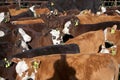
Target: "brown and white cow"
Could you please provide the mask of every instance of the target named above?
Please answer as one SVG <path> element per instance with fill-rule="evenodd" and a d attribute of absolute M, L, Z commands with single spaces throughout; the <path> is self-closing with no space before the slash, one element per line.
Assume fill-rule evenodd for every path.
<path fill-rule="evenodd" d="M 74 44 L 70 44 L 66 45 L 55 45 L 43 47 L 38 48 L 34 49 L 33 49 L 19 53 L 16 54 L 11 56 L 11 55 L 4 59 L 5 60 L 0 60 L 0 72 L 3 72 L 1 73 L 0 73 L 0 77 L 1 77 L 8 80 L 17 80 L 15 79 L 16 77 L 16 73 L 15 68 L 16 64 L 15 63 L 11 64 L 11 62 L 10 62 L 12 58 L 21 58 L 19 59 L 26 58 L 32 58 L 38 56 L 48 55 L 57 54 L 69 54 L 67 53 L 72 54 L 76 54 L 80 52 L 79 49 L 78 45 Z"/>
<path fill-rule="evenodd" d="M 75 37 L 86 32 L 99 30 L 102 29 L 103 30 L 108 27 L 111 27 L 116 24 L 118 27 L 116 28 L 120 29 L 119 25 L 120 27 L 120 21 L 113 21 L 105 22 L 94 24 L 80 24 L 79 20 L 75 18 L 76 19 L 66 21 L 63 26 L 63 28 L 62 32 L 65 34 L 72 35 L 74 37 Z"/>
<path fill-rule="evenodd" d="M 16 25 L 19 24 L 33 24 L 40 23 L 44 23 L 43 19 L 37 18 L 38 19 L 32 18 L 28 18 L 30 19 L 24 19 L 26 20 L 23 19 L 15 21 L 11 21 L 11 23 Z"/>
<path fill-rule="evenodd" d="M 81 51 L 81 53 L 85 53 L 88 52 L 86 53 L 91 52 L 89 53 L 99 52 L 100 46 L 106 42 L 117 45 L 119 43 L 120 43 L 119 41 L 120 37 L 119 38 L 120 32 L 119 30 L 115 30 L 117 29 L 117 25 L 113 25 L 113 26 L 111 29 L 110 27 L 105 29 L 103 32 L 103 30 L 93 31 L 88 32 L 80 35 L 72 39 L 70 39 L 66 42 L 65 43 L 65 44 L 69 44 L 74 43 L 78 44 Z"/>
<path fill-rule="evenodd" d="M 97 30 L 99 31 L 95 31 L 87 32 L 76 37 L 68 40 L 68 41 L 65 42 L 65 44 L 69 44 L 74 43 L 79 45 L 80 51 L 82 53 L 91 53 L 89 54 L 99 52 L 99 49 L 101 45 L 105 42 L 104 33 L 102 30 Z"/>
<path fill-rule="evenodd" d="M 119 20 L 120 16 L 117 15 L 113 16 L 104 14 L 102 15 L 97 16 L 99 15 L 92 15 L 92 12 L 90 16 L 90 14 L 80 14 L 75 16 L 80 20 L 81 25 L 82 24 L 94 24 L 104 22 L 113 21 L 120 21 L 120 20 Z"/>
<path fill-rule="evenodd" d="M 25 80 L 29 79 L 36 80 L 118 80 L 118 76 L 119 70 L 118 64 L 114 58 L 109 55 L 105 54 L 91 54 L 93 55 L 88 54 L 84 55 L 78 54 L 71 54 L 63 55 L 58 54 L 58 55 L 40 56 L 32 58 L 28 58 L 18 59 L 14 58 L 13 61 L 16 62 L 17 62 L 16 69 L 16 71 L 17 75 L 16 80 Z"/>

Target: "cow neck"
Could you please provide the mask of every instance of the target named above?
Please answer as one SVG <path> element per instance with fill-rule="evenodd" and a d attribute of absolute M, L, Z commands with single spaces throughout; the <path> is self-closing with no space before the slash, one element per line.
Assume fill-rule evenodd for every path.
<path fill-rule="evenodd" d="M 112 46 L 114 45 L 114 43 L 108 40 L 107 39 L 107 31 L 109 30 L 105 29 L 104 32 L 104 43 L 107 43 Z"/>
<path fill-rule="evenodd" d="M 36 19 L 37 16 L 36 11 L 34 11 L 33 14 Z"/>
<path fill-rule="evenodd" d="M 107 29 L 105 29 L 104 32 L 104 40 L 107 41 Z"/>

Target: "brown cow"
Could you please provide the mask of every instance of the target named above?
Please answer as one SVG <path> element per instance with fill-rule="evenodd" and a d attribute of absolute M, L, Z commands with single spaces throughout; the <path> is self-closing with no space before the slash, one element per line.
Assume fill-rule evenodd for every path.
<path fill-rule="evenodd" d="M 29 9 L 18 9 L 20 10 L 13 9 L 9 9 L 9 12 L 11 16 L 15 16 L 23 12 L 25 12 Z"/>
<path fill-rule="evenodd" d="M 118 29 L 120 29 L 119 25 L 120 27 L 120 21 L 113 21 L 105 22 L 94 24 L 80 24 L 80 21 L 78 19 L 74 18 L 65 22 L 63 27 L 64 27 L 62 31 L 64 34 L 68 34 L 73 36 L 74 37 L 75 37 L 86 32 L 99 30 L 102 29 L 103 30 L 108 27 L 111 27 L 116 24 L 118 27 Z"/>
<path fill-rule="evenodd" d="M 45 22 L 41 19 L 39 18 L 35 19 L 36 18 L 31 19 L 33 18 L 29 19 L 31 18 L 24 20 L 23 19 L 15 21 L 11 21 L 11 23 L 16 25 L 19 24 L 34 24 L 39 23 L 43 23 Z"/>
<path fill-rule="evenodd" d="M 6 80 L 17 80 L 14 78 L 16 78 L 16 74 L 14 73 L 16 73 L 15 68 L 16 64 L 13 63 L 12 65 L 8 66 L 9 63 L 7 62 L 11 61 L 12 58 L 22 58 L 20 59 L 25 58 L 32 58 L 38 56 L 46 55 L 50 55 L 54 53 L 55 54 L 59 54 L 57 53 L 62 54 L 69 54 L 67 53 L 72 54 L 74 53 L 75 54 L 79 53 L 79 49 L 78 45 L 74 44 L 69 44 L 67 45 L 55 45 L 43 47 L 29 50 L 24 52 L 13 55 L 6 58 L 6 61 L 5 58 L 3 62 L 3 60 L 0 60 L 0 72 L 3 72 L 1 73 L 0 73 L 0 77 L 2 77 Z"/>
<path fill-rule="evenodd" d="M 108 54 L 113 56 L 116 60 L 118 63 L 119 65 L 120 63 L 120 44 L 115 45 L 115 43 L 112 47 L 108 48 L 107 48 L 103 45 L 102 44 L 102 48 L 100 52 L 100 53 L 104 54 Z"/>
<path fill-rule="evenodd" d="M 118 25 L 115 25 L 111 28 L 106 28 L 104 31 L 104 32 L 101 30 L 95 31 L 91 31 L 80 35 L 72 39 L 70 39 L 66 42 L 65 43 L 65 44 L 69 44 L 74 43 L 78 44 L 80 49 L 81 53 L 89 53 L 87 52 L 91 53 L 94 53 L 99 52 L 99 49 L 102 44 L 104 44 L 104 42 L 108 42 L 113 44 L 117 44 L 119 40 L 120 36 L 119 38 L 120 32 L 119 30 L 116 30 L 117 26 Z"/>
<path fill-rule="evenodd" d="M 98 15 L 100 16 L 96 15 L 92 15 L 86 14 L 80 14 L 82 15 L 77 15 L 75 16 L 79 18 L 77 19 L 79 19 L 81 24 L 94 24 L 102 22 L 113 21 L 120 21 L 120 16 L 115 15 L 117 16 L 104 15 Z"/>
<path fill-rule="evenodd" d="M 100 44 L 101 46 L 104 42 L 105 41 L 104 36 L 104 32 L 101 30 L 97 30 L 99 31 L 93 31 L 82 34 L 74 38 L 70 39 L 69 40 L 65 42 L 65 44 L 69 44 L 74 43 L 79 45 L 80 51 L 82 53 L 95 53 L 99 51 Z"/>
<path fill-rule="evenodd" d="M 93 55 L 88 54 L 84 55 L 78 54 L 76 54 L 59 55 L 59 54 L 57 55 L 41 56 L 40 56 L 32 58 L 23 58 L 22 60 L 14 58 L 12 61 L 17 62 L 18 60 L 17 66 L 16 64 L 16 69 L 17 75 L 16 80 L 32 79 L 33 80 L 118 80 L 118 78 L 119 68 L 117 63 L 115 59 L 109 55 L 101 54 L 91 54 Z"/>

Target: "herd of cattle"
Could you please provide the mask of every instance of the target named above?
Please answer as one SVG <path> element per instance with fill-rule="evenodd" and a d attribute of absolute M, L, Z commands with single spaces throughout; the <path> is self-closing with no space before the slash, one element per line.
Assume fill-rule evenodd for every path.
<path fill-rule="evenodd" d="M 8 6 L 1 6 L 0 9 L 0 80 L 118 80 L 119 78 L 120 50 L 119 52 L 120 46 L 120 13 L 119 8 L 109 9 L 104 8 L 106 7 L 102 7 L 98 12 L 94 13 L 90 10 L 83 10 L 73 9 L 60 12 L 56 9 L 50 10 L 49 8 L 45 7 L 40 8 L 40 7 L 34 5 L 28 8 L 20 9 L 15 9 L 16 5 L 12 5 Z M 56 5 L 53 3 L 51 3 L 51 6 Z"/>

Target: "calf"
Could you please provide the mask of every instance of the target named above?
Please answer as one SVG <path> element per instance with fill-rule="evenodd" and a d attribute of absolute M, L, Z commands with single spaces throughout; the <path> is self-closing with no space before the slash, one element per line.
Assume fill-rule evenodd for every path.
<path fill-rule="evenodd" d="M 33 39 L 31 41 L 27 42 L 30 47 L 32 48 L 36 48 L 40 47 L 45 46 L 56 44 L 59 44 L 60 42 L 59 38 L 60 40 L 61 38 L 60 34 L 56 34 L 53 32 L 57 32 L 60 33 L 60 30 L 55 29 L 47 27 L 49 26 L 44 23 L 29 24 L 22 24 L 16 25 L 8 23 L 5 24 L 1 24 L 0 27 L 5 27 L 11 30 L 14 30 L 15 27 L 15 29 L 19 28 L 23 28 L 21 29 L 25 30 L 26 34 L 31 35 L 29 36 Z M 56 37 L 55 39 L 53 38 Z M 55 42 L 56 41 L 58 42 Z"/>
<path fill-rule="evenodd" d="M 39 23 L 43 23 L 45 22 L 41 19 L 35 19 L 31 18 L 30 20 L 30 18 L 26 20 L 21 19 L 23 20 L 11 21 L 11 23 L 16 25 L 19 24 L 34 24 Z"/>
<path fill-rule="evenodd" d="M 15 16 L 27 11 L 29 9 L 22 9 L 18 10 L 14 9 L 9 9 L 10 14 L 11 16 Z"/>
<path fill-rule="evenodd" d="M 75 16 L 79 19 L 81 24 L 94 24 L 103 22 L 114 21 L 120 21 L 119 19 L 120 17 L 116 15 L 117 16 L 104 15 L 98 15 L 100 16 L 96 15 L 92 15 L 86 14 L 85 15 L 83 14 L 81 15 L 77 15 Z"/>
<path fill-rule="evenodd" d="M 82 34 L 74 38 L 70 39 L 69 40 L 65 42 L 65 44 L 69 44 L 73 43 L 78 44 L 80 49 L 80 53 L 88 53 L 86 54 L 91 53 L 89 54 L 99 52 L 99 50 L 100 46 L 104 43 L 105 39 L 104 38 L 104 32 L 101 30 L 97 30 L 99 31 L 93 31 Z"/>
<path fill-rule="evenodd" d="M 116 28 L 120 29 L 119 25 L 120 27 L 120 22 L 118 21 L 105 22 L 101 23 L 93 24 L 80 24 L 78 19 L 74 19 L 72 20 L 73 21 L 69 20 L 64 24 L 64 27 L 62 31 L 64 34 L 68 34 L 73 36 L 74 37 L 75 37 L 86 32 L 100 30 L 100 29 L 103 30 L 108 27 L 114 27 L 112 26 L 116 24 L 118 27 Z"/>
<path fill-rule="evenodd" d="M 95 54 L 91 55 L 87 54 L 82 55 L 78 54 L 71 54 L 63 55 L 57 54 L 59 55 L 42 56 L 40 56 L 32 58 L 28 58 L 18 59 L 15 58 L 11 61 L 17 62 L 16 69 L 16 71 L 17 75 L 16 80 L 28 79 L 39 80 L 99 80 L 118 80 L 118 78 L 119 68 L 117 63 L 114 59 L 114 58 L 109 55 L 101 54 Z"/>
<path fill-rule="evenodd" d="M 27 11 L 14 16 L 13 17 L 12 15 L 10 20 L 12 21 L 16 20 L 20 18 L 27 17 L 32 17 L 37 16 L 35 14 L 34 7 L 36 6 L 31 6 L 33 7 L 30 7 Z"/>
<path fill-rule="evenodd" d="M 119 30 L 116 30 L 117 26 L 118 25 L 115 25 L 111 28 L 106 28 L 104 31 L 104 32 L 101 30 L 95 31 L 91 31 L 80 35 L 74 38 L 67 41 L 66 44 L 74 43 L 78 44 L 82 53 L 87 52 L 94 53 L 94 51 L 97 52 L 99 52 L 99 49 L 101 45 L 105 42 L 108 42 L 113 44 L 117 44 L 119 42 L 119 38 L 120 32 Z"/>
<path fill-rule="evenodd" d="M 64 54 L 71 53 L 71 54 L 75 53 L 79 53 L 80 51 L 78 45 L 74 44 L 70 44 L 66 45 L 57 45 L 42 47 L 43 48 L 32 49 L 28 51 L 23 52 L 10 56 L 6 58 L 11 61 L 12 58 L 22 58 L 20 59 L 25 58 L 30 58 L 38 56 L 46 55 L 57 54 Z M 6 66 L 9 65 L 9 60 L 7 63 L 7 60 L 1 60 L 0 63 L 0 71 L 3 73 L 0 73 L 0 77 L 2 77 L 8 80 L 16 80 L 15 77 L 16 79 L 16 75 L 15 68 L 16 64 L 14 63 L 11 64 L 11 66 Z"/>
<path fill-rule="evenodd" d="M 26 32 L 21 28 L 15 29 L 11 31 L 9 28 L 1 27 L 0 26 L 1 34 L 2 32 L 0 39 L 0 56 L 1 54 L 0 59 L 2 59 L 8 56 L 15 54 L 19 52 L 21 52 L 25 50 L 29 50 L 28 45 L 25 43 L 28 42 L 32 39 L 31 38 L 28 34 L 27 36 Z"/>

